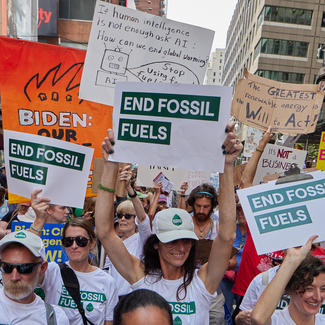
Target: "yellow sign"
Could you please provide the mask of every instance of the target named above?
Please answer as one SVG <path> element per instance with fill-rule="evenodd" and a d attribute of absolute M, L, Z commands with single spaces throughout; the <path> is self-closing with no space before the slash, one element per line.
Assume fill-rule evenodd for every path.
<path fill-rule="evenodd" d="M 318 157 L 317 161 L 316 168 L 320 170 L 325 170 L 325 132 L 322 132 L 321 137 L 321 139 L 319 149 Z"/>

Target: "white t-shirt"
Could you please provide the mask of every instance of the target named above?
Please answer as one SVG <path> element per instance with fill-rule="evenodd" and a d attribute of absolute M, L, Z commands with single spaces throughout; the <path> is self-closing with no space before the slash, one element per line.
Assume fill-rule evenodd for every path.
<path fill-rule="evenodd" d="M 134 234 L 128 238 L 126 238 L 123 242 L 128 252 L 138 258 L 141 258 L 144 243 L 151 234 L 150 221 L 147 215 L 146 218 L 141 224 L 138 221 L 136 217 L 136 223 L 138 227 L 138 232 Z M 108 269 L 108 273 L 114 278 L 116 286 L 118 291 L 118 295 L 124 295 L 129 293 L 132 291 L 131 286 L 120 274 L 116 269 L 113 264 L 108 257 L 106 257 L 105 264 L 105 269 L 109 268 Z"/>
<path fill-rule="evenodd" d="M 266 287 L 268 283 L 272 280 L 276 273 L 279 267 L 280 266 L 278 266 L 271 268 L 264 272 L 268 272 L 267 281 L 267 283 L 263 283 L 263 273 L 256 275 L 252 281 L 247 289 L 243 299 L 241 303 L 240 308 L 242 310 L 248 310 L 253 309 Z"/>
<path fill-rule="evenodd" d="M 292 319 L 290 316 L 288 309 L 289 308 L 286 308 L 282 310 L 276 310 L 273 314 L 271 320 L 272 318 L 272 320 L 271 324 L 274 325 L 284 325 L 282 324 L 291 325 L 296 325 L 296 324 Z M 315 321 L 315 325 L 324 325 L 325 323 L 325 316 L 320 314 L 316 314 Z"/>
<path fill-rule="evenodd" d="M 2 289 L 0 289 L 0 324 L 3 325 L 47 325 L 46 310 L 45 304 L 38 295 L 31 304 L 24 304 L 13 301 L 6 297 Z M 70 323 L 67 316 L 61 308 L 57 306 L 53 306 L 55 312 L 57 323 L 59 325 L 69 325 Z"/>
<path fill-rule="evenodd" d="M 100 325 L 104 324 L 104 321 L 113 321 L 113 310 L 118 301 L 116 286 L 112 277 L 97 267 L 94 271 L 87 273 L 74 271 L 79 281 L 81 296 L 81 301 L 87 318 L 96 325 Z M 48 266 L 42 286 L 45 293 L 45 300 L 49 303 L 57 305 L 63 308 L 69 319 L 71 325 L 78 325 L 82 324 L 82 319 L 80 314 L 74 301 L 64 286 L 60 271 L 59 265 L 51 261 Z"/>
<path fill-rule="evenodd" d="M 192 281 L 187 288 L 187 293 L 185 299 L 177 301 L 176 295 L 178 287 L 183 283 L 183 278 L 175 280 L 168 280 L 154 276 L 146 276 L 132 285 L 132 290 L 141 289 L 148 289 L 156 292 L 166 299 L 169 303 L 172 309 L 174 324 L 189 325 L 198 325 L 209 324 L 209 310 L 211 302 L 218 294 L 210 294 L 205 287 L 202 281 L 198 276 L 196 270 Z M 180 297 L 182 298 L 185 291 L 180 291 Z"/>

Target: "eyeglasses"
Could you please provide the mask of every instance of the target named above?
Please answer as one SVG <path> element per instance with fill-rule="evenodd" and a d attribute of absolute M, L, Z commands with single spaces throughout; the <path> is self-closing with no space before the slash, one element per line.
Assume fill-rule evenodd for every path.
<path fill-rule="evenodd" d="M 36 266 L 42 263 L 43 262 L 32 263 L 14 264 L 9 263 L 1 261 L 0 264 L 0 268 L 1 272 L 8 274 L 10 274 L 13 270 L 15 267 L 19 274 L 28 274 L 32 273 L 35 267 Z"/>
<path fill-rule="evenodd" d="M 64 237 L 62 240 L 62 246 L 67 247 L 72 247 L 74 240 L 76 243 L 79 247 L 83 247 L 87 246 L 88 242 L 91 239 L 82 236 L 79 236 L 75 237 Z"/>
<path fill-rule="evenodd" d="M 133 217 L 135 217 L 135 216 L 134 214 L 124 213 L 118 213 L 117 216 L 118 219 L 122 219 L 122 218 L 124 215 L 125 219 L 129 220 L 130 219 Z"/>

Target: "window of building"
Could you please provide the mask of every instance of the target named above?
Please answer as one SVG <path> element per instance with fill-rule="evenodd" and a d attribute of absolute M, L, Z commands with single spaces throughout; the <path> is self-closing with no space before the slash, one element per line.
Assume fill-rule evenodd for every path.
<path fill-rule="evenodd" d="M 305 75 L 301 73 L 287 72 L 282 71 L 262 70 L 258 70 L 256 75 L 263 77 L 273 80 L 290 83 L 296 83 L 300 84 L 304 83 L 304 77 Z"/>
<path fill-rule="evenodd" d="M 325 12 L 323 12 L 322 17 L 321 27 L 325 27 Z"/>
<path fill-rule="evenodd" d="M 307 57 L 308 47 L 308 42 L 304 42 L 288 40 L 283 40 L 266 38 L 262 38 L 259 42 L 255 49 L 254 56 L 254 60 L 259 53 L 273 54 L 293 56 L 302 57 Z"/>
<path fill-rule="evenodd" d="M 87 20 L 91 20 L 93 19 L 94 9 L 95 8 L 96 0 L 59 0 L 59 18 L 70 19 Z"/>
<path fill-rule="evenodd" d="M 213 82 L 215 82 L 215 78 L 213 78 Z"/>
<path fill-rule="evenodd" d="M 270 21 L 288 23 L 306 25 L 311 25 L 313 11 L 311 10 L 304 9 L 292 8 L 273 6 L 265 6 L 264 11 L 264 20 L 266 21 Z"/>
<path fill-rule="evenodd" d="M 213 76 L 216 76 L 216 72 L 213 72 Z"/>

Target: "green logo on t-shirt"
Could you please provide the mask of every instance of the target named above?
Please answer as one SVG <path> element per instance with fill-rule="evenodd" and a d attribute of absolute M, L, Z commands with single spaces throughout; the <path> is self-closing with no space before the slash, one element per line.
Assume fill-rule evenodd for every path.
<path fill-rule="evenodd" d="M 179 316 L 177 316 L 173 321 L 173 325 L 182 325 L 182 322 Z"/>
<path fill-rule="evenodd" d="M 182 224 L 182 220 L 179 215 L 175 214 L 173 218 L 172 219 L 172 223 L 177 226 L 180 226 Z"/>
<path fill-rule="evenodd" d="M 15 237 L 16 238 L 22 239 L 26 238 L 26 234 L 24 232 L 20 232 L 16 234 Z"/>
<path fill-rule="evenodd" d="M 86 306 L 86 310 L 90 312 L 93 311 L 94 308 L 92 304 L 90 303 Z"/>

